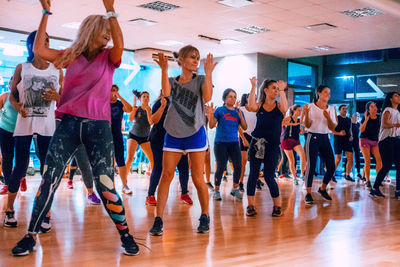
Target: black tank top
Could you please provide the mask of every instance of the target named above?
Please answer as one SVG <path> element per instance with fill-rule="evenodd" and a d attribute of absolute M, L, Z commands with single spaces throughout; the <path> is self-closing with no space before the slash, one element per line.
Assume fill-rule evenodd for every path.
<path fill-rule="evenodd" d="M 264 109 L 262 104 L 256 115 L 257 119 L 256 126 L 253 132 L 252 131 L 252 136 L 258 138 L 264 138 L 268 143 L 275 144 L 280 144 L 280 139 L 282 127 L 282 121 L 284 116 L 278 107 L 277 102 L 275 102 L 275 107 L 272 111 L 268 112 Z"/>
<path fill-rule="evenodd" d="M 283 140 L 290 139 L 288 138 L 299 140 L 300 129 L 300 125 L 295 125 L 297 126 L 286 126 L 284 130 L 283 139 Z M 295 122 L 291 116 L 290 121 L 290 123 L 295 123 Z M 297 123 L 300 121 L 298 118 Z"/>

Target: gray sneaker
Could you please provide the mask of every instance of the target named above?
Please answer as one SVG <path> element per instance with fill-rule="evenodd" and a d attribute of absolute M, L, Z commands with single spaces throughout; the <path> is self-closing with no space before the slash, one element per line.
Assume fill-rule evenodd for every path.
<path fill-rule="evenodd" d="M 241 193 L 240 192 L 239 188 L 234 188 L 232 189 L 230 194 L 240 200 L 243 198 Z"/>
<path fill-rule="evenodd" d="M 221 196 L 219 191 L 215 190 L 213 195 L 213 199 L 216 200 L 220 201 L 221 200 L 222 200 Z"/>

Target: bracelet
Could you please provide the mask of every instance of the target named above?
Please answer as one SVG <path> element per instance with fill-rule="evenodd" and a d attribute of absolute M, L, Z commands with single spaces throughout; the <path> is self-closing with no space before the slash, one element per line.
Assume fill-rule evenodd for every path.
<path fill-rule="evenodd" d="M 52 15 L 52 12 L 49 11 L 45 9 L 43 9 L 42 12 L 43 15 Z"/>
<path fill-rule="evenodd" d="M 112 11 L 110 11 L 106 13 L 104 17 L 106 19 L 108 19 L 112 17 L 118 18 L 119 14 L 116 13 Z"/>

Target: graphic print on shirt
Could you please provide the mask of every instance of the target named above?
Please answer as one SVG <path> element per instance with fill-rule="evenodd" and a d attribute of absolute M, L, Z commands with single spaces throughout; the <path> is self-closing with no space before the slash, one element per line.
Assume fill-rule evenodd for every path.
<path fill-rule="evenodd" d="M 28 117 L 47 117 L 48 113 L 49 113 L 51 101 L 44 100 L 43 95 L 50 87 L 56 88 L 58 80 L 57 76 L 53 75 L 49 76 L 44 76 L 26 75 L 24 78 L 24 86 L 25 90 L 24 95 L 24 102 L 23 100 L 25 110 L 27 111 Z"/>
<path fill-rule="evenodd" d="M 172 103 L 181 118 L 186 125 L 192 127 L 195 125 L 195 112 L 198 99 L 198 96 L 191 91 L 179 84 L 175 82 L 173 90 L 171 90 L 172 98 Z"/>
<path fill-rule="evenodd" d="M 225 120 L 233 121 L 237 121 L 237 117 L 233 116 L 231 113 L 228 113 L 224 115 Z"/>

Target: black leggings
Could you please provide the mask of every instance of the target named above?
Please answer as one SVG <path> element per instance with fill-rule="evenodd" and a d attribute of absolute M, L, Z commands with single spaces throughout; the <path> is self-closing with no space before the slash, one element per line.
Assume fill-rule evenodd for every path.
<path fill-rule="evenodd" d="M 382 160 L 382 167 L 377 176 L 374 185 L 374 189 L 378 189 L 385 177 L 391 169 L 393 163 L 395 164 L 396 172 L 396 190 L 400 190 L 400 137 L 394 138 L 396 137 L 388 137 L 383 140 L 379 142 L 379 149 Z"/>
<path fill-rule="evenodd" d="M 214 144 L 214 151 L 216 159 L 217 165 L 217 169 L 215 173 L 215 185 L 220 186 L 223 173 L 226 169 L 226 165 L 228 161 L 228 158 L 232 159 L 234 169 L 233 176 L 234 183 L 238 184 L 240 179 L 241 173 L 241 151 L 239 146 L 239 142 L 233 142 L 225 143 L 219 142 Z"/>
<path fill-rule="evenodd" d="M 305 149 L 307 161 L 306 169 L 305 174 L 305 181 L 307 187 L 312 187 L 312 184 L 315 172 L 316 165 L 318 153 L 324 162 L 326 166 L 326 172 L 323 179 L 323 184 L 328 184 L 334 174 L 335 170 L 335 161 L 333 152 L 328 134 L 308 133 L 306 138 Z"/>

